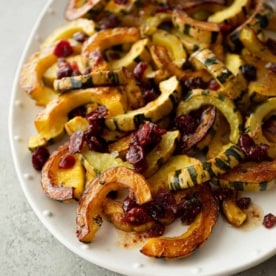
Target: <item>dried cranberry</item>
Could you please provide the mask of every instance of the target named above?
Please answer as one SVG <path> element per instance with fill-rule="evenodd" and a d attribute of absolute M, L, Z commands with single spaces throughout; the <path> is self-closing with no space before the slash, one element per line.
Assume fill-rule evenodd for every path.
<path fill-rule="evenodd" d="M 205 87 L 206 89 L 206 84 L 203 80 L 202 78 L 198 77 L 194 77 L 190 78 L 184 81 L 183 86 L 182 88 L 184 92 L 187 92 L 193 89 L 200 88 L 204 89 Z"/>
<path fill-rule="evenodd" d="M 231 24 L 223 23 L 219 25 L 220 30 L 224 36 L 225 35 L 226 35 L 230 33 L 233 29 L 232 25 Z"/>
<path fill-rule="evenodd" d="M 137 206 L 136 200 L 133 198 L 129 196 L 128 196 L 124 199 L 123 203 L 123 207 L 122 207 L 125 213 L 129 211 L 132 208 Z"/>
<path fill-rule="evenodd" d="M 217 91 L 220 87 L 219 83 L 214 79 L 213 79 L 209 81 L 208 87 L 209 89 Z"/>
<path fill-rule="evenodd" d="M 259 162 L 269 159 L 267 149 L 268 151 L 268 145 L 262 144 L 255 144 L 254 140 L 247 134 L 242 134 L 238 142 L 239 146 L 244 153 L 245 154 L 245 158 L 248 160 Z"/>
<path fill-rule="evenodd" d="M 163 224 L 159 222 L 155 222 L 153 226 L 154 227 L 152 227 L 148 230 L 146 231 L 145 236 L 149 238 L 154 237 L 158 237 L 163 235 L 165 231 L 165 225 L 163 225 Z"/>
<path fill-rule="evenodd" d="M 141 124 L 138 130 L 132 134 L 130 144 L 126 156 L 127 161 L 134 165 L 136 171 L 141 173 L 145 170 L 147 165 L 145 157 L 145 152 L 149 150 L 153 146 L 160 142 L 161 138 L 161 135 L 165 134 L 166 130 L 158 127 L 155 123 L 150 122 L 146 122 L 143 124 Z"/>
<path fill-rule="evenodd" d="M 126 212 L 125 215 L 124 219 L 125 221 L 134 225 L 139 225 L 152 221 L 152 219 L 145 208 L 143 206 L 139 206 L 137 205 Z"/>
<path fill-rule="evenodd" d="M 135 139 L 143 148 L 150 146 L 155 145 L 161 140 L 161 136 L 166 133 L 166 130 L 164 129 L 159 128 L 155 123 L 149 122 L 145 122 L 144 124 L 140 125 L 139 129 L 136 131 L 134 140 Z"/>
<path fill-rule="evenodd" d="M 242 197 L 236 200 L 236 202 L 237 206 L 241 209 L 244 210 L 248 209 L 251 203 L 251 198 L 247 197 Z"/>
<path fill-rule="evenodd" d="M 87 135 L 85 136 L 86 142 L 86 143 L 89 149 L 93 151 L 102 152 L 106 152 L 107 150 L 107 145 L 105 139 L 103 137 L 97 136 L 91 135 L 93 136 Z"/>
<path fill-rule="evenodd" d="M 143 94 L 143 98 L 146 104 L 147 103 L 148 103 L 156 99 L 157 97 L 157 95 L 154 89 L 152 88 L 148 89 L 144 89 L 142 90 Z"/>
<path fill-rule="evenodd" d="M 70 136 L 69 142 L 69 145 L 68 150 L 71 154 L 78 153 L 81 151 L 84 144 L 85 139 L 84 132 L 80 130 L 76 131 Z"/>
<path fill-rule="evenodd" d="M 88 37 L 86 34 L 80 31 L 73 34 L 74 41 L 75 40 L 80 43 L 83 43 Z"/>
<path fill-rule="evenodd" d="M 97 29 L 99 30 L 103 30 L 111 28 L 115 28 L 116 27 L 120 24 L 120 20 L 119 19 L 115 14 L 111 13 L 106 13 L 101 20 L 98 21 Z M 123 1 L 125 0 L 120 0 Z"/>
<path fill-rule="evenodd" d="M 93 123 L 94 121 L 99 119 L 103 119 L 107 116 L 108 112 L 108 110 L 105 106 L 101 105 L 99 106 L 94 110 L 88 114 L 87 113 L 87 118 L 89 122 L 89 123 Z"/>
<path fill-rule="evenodd" d="M 59 163 L 58 166 L 59 168 L 64 169 L 68 169 L 72 168 L 75 165 L 76 161 L 76 157 L 75 159 L 74 155 L 70 154 L 67 154 L 65 155 L 61 158 Z"/>
<path fill-rule="evenodd" d="M 194 133 L 198 126 L 197 119 L 190 115 L 180 115 L 174 119 L 174 126 L 183 134 L 189 134 Z"/>
<path fill-rule="evenodd" d="M 68 43 L 70 42 L 66 40 L 63 40 L 59 41 L 55 47 L 54 52 L 54 54 L 58 57 L 62 58 L 70 56 L 73 53 L 73 49 L 70 43 Z"/>
<path fill-rule="evenodd" d="M 257 78 L 257 71 L 256 67 L 252 64 L 244 64 L 239 67 L 239 69 L 247 81 L 255 81 Z"/>
<path fill-rule="evenodd" d="M 266 215 L 265 216 L 263 220 L 263 225 L 267 228 L 271 228 L 275 226 L 276 226 L 276 216 L 271 213 L 270 213 Z"/>
<path fill-rule="evenodd" d="M 143 76 L 144 73 L 148 66 L 147 63 L 143 62 L 139 62 L 135 67 L 133 71 L 134 77 L 138 80 L 140 80 Z"/>
<path fill-rule="evenodd" d="M 73 70 L 70 64 L 70 63 L 65 60 L 59 60 L 58 65 L 57 75 L 57 79 L 60 79 L 66 77 L 71 77 L 73 73 Z"/>
<path fill-rule="evenodd" d="M 44 165 L 48 159 L 50 155 L 49 151 L 48 150 L 45 146 L 40 146 L 33 151 L 32 156 L 32 164 L 35 170 L 41 171 Z"/>
<path fill-rule="evenodd" d="M 200 201 L 196 196 L 191 196 L 193 197 L 182 199 L 180 203 L 178 203 L 177 208 L 178 215 L 180 216 L 182 222 L 189 224 L 193 222 L 198 214 L 201 212 L 202 206 L 201 202 Z"/>
<path fill-rule="evenodd" d="M 104 60 L 104 58 L 102 54 L 99 50 L 97 50 L 89 52 L 89 58 L 94 61 L 95 64 L 97 65 L 103 62 Z"/>
<path fill-rule="evenodd" d="M 136 171 L 141 173 L 144 172 L 147 166 L 146 160 L 145 157 L 145 153 L 143 147 L 141 146 L 137 143 L 130 143 L 128 150 L 126 154 L 126 159 L 129 163 L 133 165 Z"/>
<path fill-rule="evenodd" d="M 218 201 L 228 200 L 229 199 L 233 199 L 235 195 L 235 193 L 233 189 L 227 188 L 221 187 L 223 188 L 219 188 L 214 191 L 214 194 Z"/>

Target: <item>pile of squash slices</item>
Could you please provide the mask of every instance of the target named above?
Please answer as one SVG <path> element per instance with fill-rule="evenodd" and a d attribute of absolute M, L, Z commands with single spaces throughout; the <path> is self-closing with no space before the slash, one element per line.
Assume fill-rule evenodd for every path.
<path fill-rule="evenodd" d="M 77 202 L 76 235 L 81 242 L 91 242 L 102 223 L 103 217 L 120 230 L 139 232 L 149 230 L 147 225 L 134 226 L 125 222 L 122 202 L 109 196 L 112 191 L 127 190 L 139 206 L 153 200 L 160 190 L 169 190 L 176 194 L 196 193 L 202 207 L 200 212 L 182 235 L 171 237 L 161 236 L 148 238 L 140 251 L 147 256 L 170 259 L 186 257 L 208 239 L 221 211 L 229 223 L 237 227 L 241 226 L 247 219 L 246 214 L 235 202 L 243 191 L 258 192 L 276 187 L 276 43 L 271 37 L 276 29 L 276 0 L 193 0 L 188 1 L 172 0 L 96 0 L 90 1 L 70 0 L 64 14 L 66 23 L 56 28 L 42 43 L 40 49 L 27 59 L 21 70 L 20 86 L 40 109 L 34 120 L 37 134 L 29 138 L 28 148 L 33 152 L 42 147 L 51 147 L 51 154 L 41 170 L 41 186 L 46 195 L 51 199 L 64 202 Z M 152 124 L 164 130 L 159 141 L 145 152 L 146 169 L 139 171 L 126 157 L 134 134 L 144 124 Z M 101 138 L 107 145 L 105 152 L 93 150 L 85 143 L 76 150 L 72 150 L 72 142 L 78 143 L 77 135 L 84 132 L 90 127 L 87 115 L 103 106 L 106 111 L 102 124 Z M 240 136 L 247 134 L 256 145 L 265 145 L 268 160 L 248 160 L 239 144 Z M 185 136 L 185 142 L 180 130 L 171 126 L 177 116 L 199 115 L 198 125 L 193 133 Z M 218 188 L 232 189 L 236 198 L 225 199 L 221 205 L 213 193 Z M 61 60 L 77 69 L 78 73 L 58 78 Z M 247 66 L 254 68 L 256 75 L 250 80 L 241 69 Z M 69 156 L 75 160 L 70 167 L 61 167 L 59 163 Z M 56 50 L 63 44 L 71 50 L 61 57 Z M 145 96 L 145 83 L 151 90 L 150 99 Z M 196 82 L 209 84 L 203 88 Z M 264 127 L 266 122 L 270 122 L 270 127 Z M 75 112 L 82 107 L 83 113 Z M 274 49 L 269 46 L 274 43 Z"/>

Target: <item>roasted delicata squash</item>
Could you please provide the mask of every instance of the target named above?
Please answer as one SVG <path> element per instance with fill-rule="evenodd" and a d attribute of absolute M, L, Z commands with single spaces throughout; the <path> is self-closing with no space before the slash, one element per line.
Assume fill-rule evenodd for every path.
<path fill-rule="evenodd" d="M 253 139 L 256 143 L 268 145 L 268 154 L 271 158 L 275 159 L 276 157 L 276 147 L 275 143 L 271 142 L 264 136 L 262 127 L 263 123 L 264 120 L 270 116 L 275 113 L 276 105 L 276 98 L 274 97 L 268 99 L 264 102 L 259 105 L 250 115 L 247 120 L 245 125 L 248 133 Z"/>
<path fill-rule="evenodd" d="M 91 36 L 96 30 L 95 29 L 95 25 L 94 21 L 88 19 L 82 18 L 78 18 L 78 19 L 68 22 L 67 22 L 58 28 L 57 28 L 45 39 L 41 45 L 41 49 L 49 46 L 54 44 L 57 41 L 64 39 L 68 39 L 72 38 L 75 33 L 80 32 L 81 32 L 87 35 L 87 36 Z"/>
<path fill-rule="evenodd" d="M 109 192 L 120 189 L 131 189 L 135 196 L 137 204 L 142 204 L 152 200 L 150 189 L 145 179 L 139 174 L 130 169 L 123 167 L 116 167 L 105 171 L 96 178 L 93 181 L 84 192 L 79 202 L 77 213 L 77 224 L 76 233 L 79 240 L 83 242 L 91 242 L 94 238 L 96 232 L 100 227 L 102 222 L 101 213 L 101 205 L 104 199 Z"/>
<path fill-rule="evenodd" d="M 58 148 L 50 157 L 44 166 L 42 170 L 42 175 L 41 182 L 42 188 L 46 195 L 52 199 L 60 201 L 68 201 L 73 199 L 78 200 L 83 192 L 85 185 L 85 171 L 79 156 L 77 155 L 70 154 L 68 150 L 68 144 L 66 143 Z"/>
<path fill-rule="evenodd" d="M 240 228 L 248 220 L 248 213 L 238 201 L 245 192 L 256 193 L 276 188 L 276 62 L 274 33 L 276 1 L 225 0 L 157 1 L 69 0 L 64 15 L 67 22 L 59 26 L 46 37 L 38 50 L 29 57 L 22 66 L 20 77 L 20 86 L 39 108 L 34 120 L 35 134 L 29 138 L 28 144 L 35 170 L 35 161 L 42 163 L 41 186 L 49 200 L 77 204 L 76 225 L 76 236 L 79 241 L 89 243 L 93 241 L 104 219 L 121 231 L 136 233 L 146 241 L 140 252 L 146 256 L 170 260 L 187 257 L 206 241 L 211 234 L 220 214 L 225 218 L 224 222 Z M 167 237 L 165 230 L 169 224 L 176 223 L 178 219 L 189 225 L 179 236 Z M 38 154 L 40 148 L 48 152 L 45 157 Z"/>
<path fill-rule="evenodd" d="M 233 143 L 237 143 L 242 130 L 242 118 L 240 112 L 236 108 L 234 102 L 227 97 L 215 91 L 207 90 L 196 89 L 191 91 L 185 96 L 185 100 L 180 102 L 177 108 L 177 116 L 184 114 L 188 114 L 192 111 L 197 109 L 205 105 L 212 105 L 216 107 L 225 117 L 228 121 L 231 130 L 230 135 L 230 141 Z"/>
<path fill-rule="evenodd" d="M 179 101 L 181 93 L 180 86 L 178 80 L 174 77 L 171 78 L 160 83 L 160 88 L 161 94 L 157 99 L 150 102 L 142 108 L 136 109 L 123 114 L 106 119 L 105 123 L 108 128 L 112 130 L 130 131 L 134 130 L 143 122 L 147 120 L 154 122 L 156 122 L 163 117 L 169 114 L 175 106 L 178 101 Z"/>
<path fill-rule="evenodd" d="M 276 164 L 274 159 L 274 161 L 264 161 L 260 163 L 254 162 L 242 162 L 237 166 L 224 174 L 218 177 L 213 177 L 212 182 L 220 186 L 225 187 L 239 191 L 263 191 L 268 190 L 275 187 L 276 183 L 276 176 L 275 168 Z"/>
<path fill-rule="evenodd" d="M 68 120 L 68 113 L 73 109 L 79 106 L 92 102 L 96 102 L 103 105 L 106 105 L 109 111 L 111 116 L 119 114 L 124 113 L 126 107 L 125 105 L 125 101 L 120 92 L 116 88 L 110 87 L 103 87 L 101 88 L 95 88 L 80 90 L 74 90 L 58 97 L 54 98 L 37 116 L 35 122 L 35 126 L 38 132 L 38 136 L 31 137 L 29 143 L 29 148 L 34 148 L 40 146 L 37 142 L 42 141 L 46 142 L 55 139 L 64 134 L 64 129 L 65 125 Z"/>
<path fill-rule="evenodd" d="M 202 204 L 202 210 L 193 223 L 189 226 L 188 230 L 181 235 L 174 237 L 164 237 L 150 238 L 146 243 L 141 249 L 140 252 L 148 256 L 159 258 L 173 259 L 186 257 L 193 253 L 195 249 L 202 245 L 208 238 L 212 231 L 213 226 L 215 225 L 218 217 L 218 205 L 217 201 L 214 197 L 210 188 L 207 183 L 197 190 L 196 191 L 200 200 Z"/>
<path fill-rule="evenodd" d="M 231 5 L 223 9 L 216 12 L 208 17 L 208 21 L 210 22 L 221 23 L 227 23 L 234 27 L 238 26 L 238 25 L 243 23 L 246 19 L 249 13 L 250 13 L 251 1 L 249 0 L 234 0 Z"/>

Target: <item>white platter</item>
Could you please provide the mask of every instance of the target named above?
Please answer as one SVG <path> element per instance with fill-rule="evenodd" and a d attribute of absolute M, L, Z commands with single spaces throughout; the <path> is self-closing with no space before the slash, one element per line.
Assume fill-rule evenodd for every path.
<path fill-rule="evenodd" d="M 25 196 L 36 214 L 48 230 L 65 246 L 79 256 L 95 264 L 119 273 L 132 276 L 199 275 L 227 275 L 243 271 L 260 263 L 276 254 L 276 228 L 268 230 L 261 226 L 246 231 L 233 228 L 220 218 L 209 240 L 191 256 L 183 260 L 173 261 L 167 261 L 149 258 L 139 253 L 139 247 L 125 248 L 121 246 L 122 236 L 110 225 L 106 222 L 97 234 L 94 242 L 88 245 L 81 244 L 75 237 L 75 205 L 63 204 L 48 199 L 44 194 L 40 186 L 40 176 L 31 167 L 30 153 L 27 146 L 29 136 L 35 134 L 33 123 L 34 117 L 38 110 L 24 92 L 18 86 L 18 71 L 27 57 L 39 48 L 39 44 L 52 30 L 63 22 L 63 13 L 68 0 L 60 0 L 58 1 L 49 1 L 37 21 L 31 34 L 20 63 L 14 84 L 10 110 L 9 127 L 10 141 L 16 170 Z M 248 194 L 259 207 L 260 205 L 264 214 L 271 212 L 276 214 L 276 188 L 272 191 Z"/>

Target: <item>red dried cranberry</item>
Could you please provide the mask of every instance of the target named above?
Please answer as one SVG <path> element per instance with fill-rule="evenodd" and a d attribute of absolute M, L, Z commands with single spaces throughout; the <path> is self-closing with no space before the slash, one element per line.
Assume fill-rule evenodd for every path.
<path fill-rule="evenodd" d="M 193 89 L 199 88 L 203 89 L 206 88 L 206 84 L 203 80 L 202 78 L 198 77 L 193 77 L 191 78 L 190 78 L 184 81 L 183 86 L 182 88 L 184 92 L 187 92 Z"/>
<path fill-rule="evenodd" d="M 180 115 L 174 119 L 174 126 L 183 134 L 189 134 L 194 133 L 198 126 L 198 124 L 196 118 L 195 118 L 190 115 Z"/>
<path fill-rule="evenodd" d="M 69 146 L 68 151 L 72 154 L 77 153 L 81 151 L 84 144 L 85 139 L 84 132 L 80 130 L 76 131 L 70 136 L 69 142 Z"/>
<path fill-rule="evenodd" d="M 191 224 L 195 219 L 197 215 L 201 212 L 202 206 L 201 202 L 200 201 L 196 196 L 191 196 L 193 197 L 181 199 L 183 200 L 178 204 L 177 209 L 178 214 L 180 217 L 182 222 L 189 224 Z"/>
<path fill-rule="evenodd" d="M 59 168 L 64 169 L 70 169 L 75 165 L 76 161 L 75 157 L 73 157 L 75 156 L 71 154 L 67 154 L 65 155 L 61 158 L 59 163 L 58 166 Z"/>
<path fill-rule="evenodd" d="M 105 152 L 107 151 L 107 147 L 105 139 L 99 136 L 93 136 L 95 135 L 89 136 L 91 135 L 86 135 L 85 138 L 86 143 L 89 149 L 93 151 L 101 152 Z"/>
<path fill-rule="evenodd" d="M 70 56 L 73 52 L 73 49 L 69 42 L 70 41 L 64 40 L 60 40 L 62 41 L 59 41 L 55 47 L 54 52 L 54 54 L 58 57 L 62 58 Z"/>
<path fill-rule="evenodd" d="M 95 120 L 102 119 L 106 117 L 108 113 L 108 109 L 105 106 L 101 105 L 99 106 L 94 110 L 88 114 L 87 113 L 87 118 L 89 122 L 89 123 L 93 123 Z"/>
<path fill-rule="evenodd" d="M 248 209 L 251 203 L 251 198 L 247 197 L 243 197 L 239 198 L 236 202 L 237 206 L 241 209 L 244 210 Z"/>
<path fill-rule="evenodd" d="M 143 62 L 139 62 L 135 67 L 133 71 L 134 77 L 138 80 L 140 80 L 143 76 L 144 73 L 148 66 L 147 63 Z"/>
<path fill-rule="evenodd" d="M 210 80 L 210 81 L 208 85 L 208 87 L 209 89 L 217 91 L 220 87 L 219 83 L 214 79 Z"/>
<path fill-rule="evenodd" d="M 125 213 L 129 211 L 132 208 L 137 206 L 136 200 L 133 198 L 129 196 L 128 196 L 124 199 L 123 203 L 123 207 L 122 207 Z"/>
<path fill-rule="evenodd" d="M 137 206 L 132 208 L 125 213 L 124 221 L 125 219 L 125 221 L 134 225 L 139 225 L 152 221 L 152 219 L 145 208 L 142 206 L 138 206 L 137 204 Z"/>
<path fill-rule="evenodd" d="M 93 51 L 92 50 L 89 54 L 89 58 L 94 61 L 95 64 L 97 65 L 103 62 L 104 60 L 104 58 L 101 52 L 97 50 Z"/>
<path fill-rule="evenodd" d="M 224 36 L 225 35 L 226 35 L 230 33 L 233 29 L 232 25 L 231 24 L 223 23 L 219 25 L 220 30 Z"/>
<path fill-rule="evenodd" d="M 120 19 L 113 13 L 106 13 L 101 20 L 98 21 L 97 28 L 99 30 L 103 30 L 111 28 L 113 28 L 117 27 L 120 23 Z M 124 1 L 126 0 L 122 0 L 120 1 Z"/>
<path fill-rule="evenodd" d="M 247 81 L 255 81 L 257 78 L 257 71 L 256 67 L 252 64 L 244 64 L 239 67 L 239 69 Z"/>
<path fill-rule="evenodd" d="M 145 122 L 144 124 L 140 125 L 139 129 L 136 131 L 134 139 L 144 148 L 148 146 L 155 145 L 161 140 L 161 136 L 166 133 L 166 130 L 164 129 L 159 128 L 155 123 L 149 122 Z"/>
<path fill-rule="evenodd" d="M 45 146 L 41 146 L 37 148 L 32 152 L 32 164 L 35 170 L 41 171 L 44 165 L 48 159 L 50 155 L 49 151 L 48 150 Z"/>
<path fill-rule="evenodd" d="M 254 140 L 247 134 L 242 134 L 239 140 L 238 144 L 241 149 L 244 153 L 245 154 L 245 158 L 248 160 L 259 162 L 269 159 L 267 149 L 268 151 L 268 145 L 262 144 L 255 144 Z"/>
<path fill-rule="evenodd" d="M 221 187 L 223 188 L 219 188 L 214 191 L 214 194 L 218 201 L 228 200 L 229 199 L 233 199 L 235 195 L 234 190 L 229 188 L 227 188 Z"/>
<path fill-rule="evenodd" d="M 73 69 L 70 64 L 70 63 L 63 59 L 60 59 L 58 62 L 57 79 L 60 79 L 66 77 L 71 77 L 73 74 Z"/>
<path fill-rule="evenodd" d="M 148 103 L 156 99 L 157 97 L 157 95 L 154 89 L 152 88 L 150 89 L 144 89 L 142 90 L 143 94 L 143 98 L 146 104 L 147 103 Z"/>
<path fill-rule="evenodd" d="M 130 143 L 128 150 L 126 154 L 126 159 L 129 163 L 133 165 L 136 171 L 141 173 L 144 172 L 147 166 L 146 162 L 144 149 L 137 143 Z"/>
<path fill-rule="evenodd" d="M 266 215 L 265 216 L 263 220 L 263 225 L 267 228 L 271 228 L 275 226 L 276 226 L 276 216 L 271 213 L 270 213 Z"/>
<path fill-rule="evenodd" d="M 154 237 L 158 237 L 163 235 L 165 231 L 165 225 L 164 225 L 159 222 L 155 222 L 153 226 L 154 227 L 152 227 L 148 230 L 146 231 L 145 236 L 149 238 Z"/>
<path fill-rule="evenodd" d="M 83 43 L 88 37 L 86 34 L 80 31 L 79 31 L 73 34 L 74 41 L 75 40 L 80 43 Z"/>

